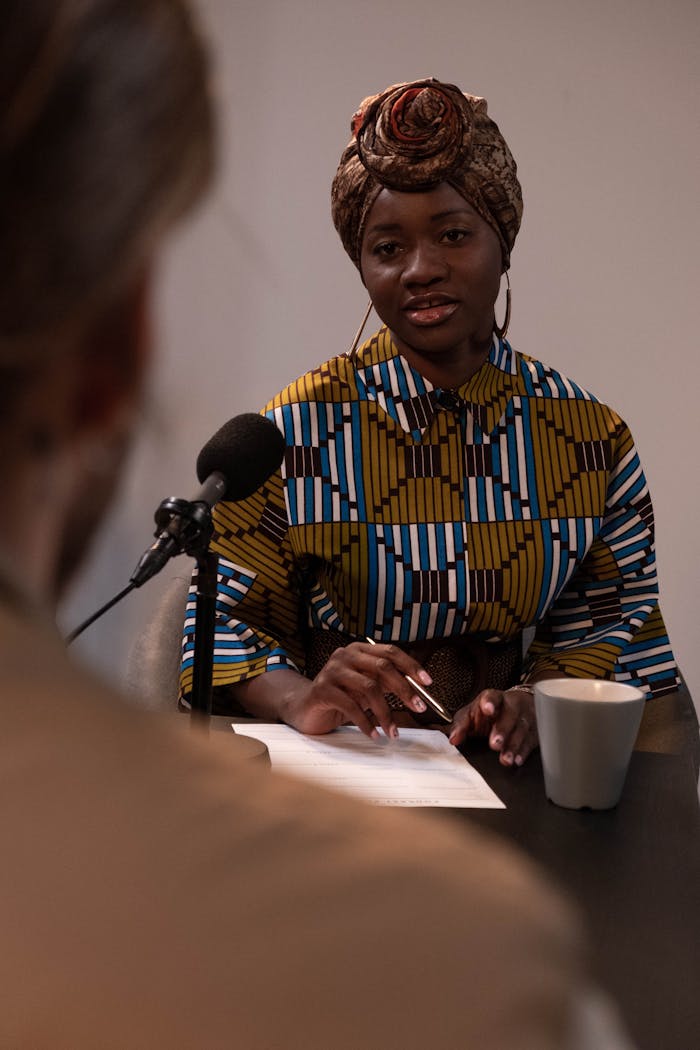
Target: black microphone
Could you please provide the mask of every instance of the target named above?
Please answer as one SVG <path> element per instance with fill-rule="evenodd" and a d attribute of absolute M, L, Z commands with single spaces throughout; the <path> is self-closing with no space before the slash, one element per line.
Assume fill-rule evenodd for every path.
<path fill-rule="evenodd" d="M 131 586 L 139 587 L 159 572 L 172 557 L 184 552 L 193 554 L 207 546 L 212 534 L 211 510 L 220 500 L 239 501 L 253 494 L 281 464 L 285 448 L 285 440 L 278 428 L 268 418 L 252 413 L 244 413 L 231 419 L 219 429 L 200 451 L 196 465 L 197 476 L 201 486 L 189 500 L 166 498 L 155 513 L 156 526 L 155 541 L 142 555 L 130 579 Z"/>

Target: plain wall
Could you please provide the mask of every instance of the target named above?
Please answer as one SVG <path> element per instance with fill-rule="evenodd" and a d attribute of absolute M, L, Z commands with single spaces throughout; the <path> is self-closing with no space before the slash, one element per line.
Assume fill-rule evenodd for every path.
<path fill-rule="evenodd" d="M 524 221 L 512 258 L 513 317 L 509 335 L 515 347 L 557 367 L 618 410 L 633 429 L 654 499 L 663 609 L 679 663 L 698 704 L 700 700 L 700 650 L 696 620 L 700 578 L 697 553 L 700 365 L 697 346 L 698 142 L 697 115 L 700 21 L 697 0 L 643 0 L 418 2 L 259 1 L 251 5 L 202 0 L 200 6 L 211 41 L 223 141 L 220 173 L 215 192 L 195 220 L 175 236 L 160 273 L 157 304 L 159 345 L 145 427 L 114 511 L 60 617 L 68 629 L 122 588 L 152 533 L 152 515 L 163 496 L 188 496 L 196 486 L 194 464 L 199 447 L 233 414 L 256 410 L 288 381 L 348 346 L 360 322 L 367 296 L 331 225 L 329 187 L 348 134 L 351 115 L 364 97 L 396 82 L 434 74 L 486 99 L 517 160 L 525 199 Z M 121 676 L 128 649 L 150 615 L 169 575 L 190 573 L 183 557 L 159 578 L 126 598 L 76 644 L 89 660 L 112 676 Z"/>

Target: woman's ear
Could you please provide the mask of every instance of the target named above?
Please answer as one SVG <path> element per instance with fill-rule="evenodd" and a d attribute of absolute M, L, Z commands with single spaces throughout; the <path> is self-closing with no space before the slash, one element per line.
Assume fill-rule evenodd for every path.
<path fill-rule="evenodd" d="M 75 360 L 75 396 L 73 418 L 75 432 L 90 432 L 94 434 L 117 427 L 135 415 L 141 402 L 148 368 L 152 354 L 150 272 L 143 272 L 118 299 L 91 324 L 83 339 Z"/>

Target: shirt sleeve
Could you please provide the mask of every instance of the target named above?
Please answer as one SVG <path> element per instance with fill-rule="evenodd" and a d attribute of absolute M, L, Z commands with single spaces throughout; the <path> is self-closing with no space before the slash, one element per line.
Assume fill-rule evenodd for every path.
<path fill-rule="evenodd" d="M 214 511 L 215 534 L 211 546 L 219 555 L 213 673 L 213 687 L 225 686 L 256 676 L 265 671 L 284 668 L 298 670 L 303 664 L 303 651 L 300 639 L 300 614 L 299 589 L 295 584 L 296 570 L 289 537 L 288 519 L 281 474 L 278 470 L 252 497 L 235 503 L 221 502 Z M 181 676 L 181 690 L 184 696 L 191 692 L 194 651 L 196 581 L 195 569 L 186 608 Z"/>
<path fill-rule="evenodd" d="M 678 674 L 659 605 L 652 504 L 643 470 L 628 427 L 620 420 L 614 437 L 604 516 L 599 532 L 587 553 L 539 623 L 526 662 L 524 678 L 535 678 L 543 672 L 557 672 L 563 676 L 612 679 L 639 687 L 649 697 L 671 691 L 678 687 Z"/>

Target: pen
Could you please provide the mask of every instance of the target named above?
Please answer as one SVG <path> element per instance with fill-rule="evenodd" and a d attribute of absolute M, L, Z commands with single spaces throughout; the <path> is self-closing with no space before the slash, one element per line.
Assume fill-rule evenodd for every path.
<path fill-rule="evenodd" d="M 447 723 L 451 722 L 452 718 L 441 704 L 422 686 L 418 683 L 409 675 L 404 675 L 406 679 L 417 693 L 435 713 L 436 713 Z M 371 637 L 366 636 L 367 642 L 373 646 L 377 644 Z"/>

